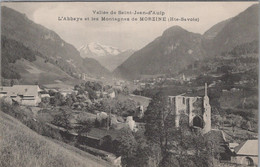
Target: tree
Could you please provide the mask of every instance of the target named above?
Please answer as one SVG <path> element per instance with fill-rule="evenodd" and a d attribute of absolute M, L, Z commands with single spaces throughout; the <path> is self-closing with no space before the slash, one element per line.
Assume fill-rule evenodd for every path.
<path fill-rule="evenodd" d="M 123 128 L 120 133 L 121 133 L 120 137 L 119 137 L 117 145 L 118 145 L 117 152 L 117 154 L 122 156 L 122 166 L 133 167 L 150 167 L 149 163 L 149 159 L 151 154 L 151 149 L 149 145 L 147 145 L 143 132 L 139 133 L 140 132 L 134 133 L 128 128 Z"/>
<path fill-rule="evenodd" d="M 240 116 L 232 114 L 228 115 L 228 117 L 229 118 L 233 133 L 234 131 L 235 133 L 235 127 L 239 128 L 240 126 L 241 128 L 241 124 L 243 120 L 244 119 Z"/>
<path fill-rule="evenodd" d="M 224 66 L 218 67 L 217 71 L 220 72 L 225 73 L 223 74 L 227 74 L 233 69 L 231 67 L 227 65 L 222 65 Z"/>
<path fill-rule="evenodd" d="M 241 127 L 242 128 L 246 130 L 251 130 L 252 128 L 250 121 L 242 120 Z"/>
<path fill-rule="evenodd" d="M 160 146 L 161 152 L 162 157 L 166 156 L 167 152 L 169 152 L 169 143 L 172 139 L 174 132 L 174 121 L 173 115 L 170 114 L 170 112 L 167 99 L 163 94 L 159 92 L 154 97 L 150 103 L 145 113 L 144 118 L 146 123 L 145 127 L 146 131 L 145 130 L 145 135 L 149 141 Z"/>
<path fill-rule="evenodd" d="M 151 165 L 149 163 L 151 152 L 150 146 L 146 145 L 138 144 L 137 146 L 135 155 L 133 159 L 134 163 L 134 167 L 150 167 Z"/>
<path fill-rule="evenodd" d="M 1 82 L 2 86 L 10 86 L 10 80 L 8 79 L 4 79 L 6 78 L 1 77 L 2 83 Z M 3 67 L 1 68 L 3 69 Z M 3 70 L 1 71 L 3 72 Z M 2 75 L 3 77 L 3 74 Z"/>
<path fill-rule="evenodd" d="M 66 102 L 64 97 L 61 93 L 57 92 L 54 93 L 54 98 L 51 98 L 50 103 L 51 105 L 56 106 L 60 106 L 65 104 Z"/>
<path fill-rule="evenodd" d="M 67 132 L 71 129 L 71 125 L 69 120 L 70 118 L 70 114 L 65 111 L 66 110 L 60 109 L 61 113 L 54 116 L 54 118 L 52 122 L 52 124 L 57 125 L 55 126 L 59 126 L 65 128 Z"/>
<path fill-rule="evenodd" d="M 191 166 L 204 167 L 210 166 L 209 161 L 209 155 L 207 141 L 199 132 L 194 132 L 190 130 L 189 123 L 189 118 L 184 114 L 180 116 L 180 127 L 178 128 L 175 127 L 175 116 L 170 107 L 166 96 L 159 92 L 153 98 L 148 107 L 144 117 L 146 123 L 145 128 L 145 135 L 150 145 L 157 145 L 161 150 L 154 150 L 153 154 L 160 154 L 158 161 L 159 166 L 167 166 L 171 163 L 171 166 Z"/>
<path fill-rule="evenodd" d="M 85 89 L 90 89 L 94 91 L 101 91 L 102 87 L 102 85 L 100 83 L 88 81 L 85 83 Z"/>
<path fill-rule="evenodd" d="M 14 80 L 12 79 L 10 84 L 11 88 L 14 84 Z"/>
<path fill-rule="evenodd" d="M 152 151 L 150 144 L 149 146 L 146 139 L 144 135 L 145 129 L 141 127 L 139 127 L 137 132 L 136 132 L 133 134 L 137 143 L 137 146 L 135 155 L 134 159 L 135 165 L 137 167 L 149 167 L 153 165 L 149 163 L 149 162 Z"/>
<path fill-rule="evenodd" d="M 78 124 L 75 128 L 75 129 L 78 134 L 78 142 L 82 142 L 81 138 L 83 134 L 88 134 L 86 133 L 90 132 L 90 131 L 93 126 L 93 122 L 92 124 L 91 120 L 87 120 L 89 119 L 85 120 L 78 120 L 78 121 L 77 125 Z"/>
<path fill-rule="evenodd" d="M 89 88 L 84 89 L 87 91 L 90 99 L 92 100 L 97 99 L 97 95 L 96 92 Z"/>
<path fill-rule="evenodd" d="M 113 152 L 114 148 L 113 144 L 113 140 L 111 136 L 109 135 L 107 135 L 102 138 L 101 148 L 106 151 Z"/>
<path fill-rule="evenodd" d="M 121 134 L 118 140 L 118 144 L 117 153 L 122 156 L 122 165 L 124 166 L 128 166 L 135 167 L 135 163 L 134 159 L 136 154 L 137 144 L 137 143 L 130 129 L 128 128 L 122 128 L 120 134 L 121 132 Z"/>
<path fill-rule="evenodd" d="M 126 86 L 124 86 L 122 92 L 123 94 L 128 95 L 129 93 L 129 88 Z"/>
<path fill-rule="evenodd" d="M 69 106 L 71 106 L 73 104 L 73 100 L 71 96 L 69 95 L 66 100 L 66 104 Z"/>

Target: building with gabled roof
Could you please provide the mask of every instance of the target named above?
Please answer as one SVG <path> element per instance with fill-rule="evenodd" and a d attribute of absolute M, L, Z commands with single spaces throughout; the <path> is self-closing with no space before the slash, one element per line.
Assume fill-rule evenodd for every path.
<path fill-rule="evenodd" d="M 257 166 L 258 164 L 258 140 L 248 140 L 240 144 L 236 147 L 234 149 L 234 155 L 231 159 L 232 163 L 234 163 L 246 166 Z"/>
<path fill-rule="evenodd" d="M 35 106 L 39 106 L 38 105 L 41 101 L 40 93 L 39 93 L 41 90 L 38 85 L 14 85 L 11 87 L 0 87 L 0 97 L 10 97 L 12 100 L 13 101 L 21 105 Z"/>
<path fill-rule="evenodd" d="M 72 94 L 73 93 L 77 94 L 79 92 L 76 90 L 71 89 L 73 88 L 67 88 L 65 89 L 61 89 L 57 90 L 65 97 L 67 97 L 67 96 Z"/>
<path fill-rule="evenodd" d="M 10 92 L 10 91 L 12 87 L 0 87 L 0 98 L 5 97 L 6 97 L 8 92 Z"/>

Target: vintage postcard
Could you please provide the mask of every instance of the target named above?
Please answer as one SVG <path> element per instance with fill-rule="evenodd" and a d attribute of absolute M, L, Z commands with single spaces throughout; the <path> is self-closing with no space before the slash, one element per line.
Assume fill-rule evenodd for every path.
<path fill-rule="evenodd" d="M 0 107 L 0 167 L 106 167 L 110 166 L 123 167 L 233 167 L 258 166 L 258 129 L 259 33 L 259 5 L 258 1 L 206 2 L 1 2 L 1 66 Z"/>

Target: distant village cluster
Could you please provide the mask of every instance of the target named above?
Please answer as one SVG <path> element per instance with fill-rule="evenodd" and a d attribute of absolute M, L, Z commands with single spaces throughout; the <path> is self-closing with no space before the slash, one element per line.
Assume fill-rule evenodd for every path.
<path fill-rule="evenodd" d="M 101 86 L 99 90 L 91 90 L 87 91 L 83 89 L 78 85 L 73 88 L 60 89 L 50 88 L 40 88 L 39 85 L 23 85 L 1 86 L 0 89 L 0 99 L 4 102 L 10 105 L 23 107 L 38 111 L 43 109 L 54 110 L 56 105 L 61 105 L 57 101 L 62 98 L 64 102 L 62 105 L 69 106 L 74 112 L 79 111 L 79 113 L 84 113 L 83 111 L 88 107 L 94 106 L 99 104 L 106 100 L 112 100 L 116 98 L 123 90 L 125 86 L 125 82 L 120 80 L 114 82 L 113 89 L 110 85 L 105 89 Z M 105 136 L 110 135 L 114 139 L 118 136 L 117 131 L 123 128 L 129 128 L 133 132 L 137 132 L 139 126 L 143 126 L 143 123 L 134 121 L 134 117 L 138 119 L 142 119 L 144 115 L 144 106 L 140 104 L 130 109 L 135 112 L 131 115 L 125 116 L 123 117 L 110 112 L 105 110 L 96 111 L 90 114 L 91 118 L 95 120 L 95 128 L 89 132 L 86 136 L 85 140 L 88 141 L 89 145 L 93 147 L 99 147 L 100 144 Z M 103 152 L 104 155 L 110 157 L 108 160 L 116 164 L 120 163 L 120 157 L 116 157 L 110 153 Z M 52 128 L 60 130 L 62 132 L 67 132 L 66 128 L 50 123 L 45 123 Z M 78 134 L 73 131 L 74 130 L 70 130 L 68 135 L 74 136 Z M 68 100 L 72 97 L 78 100 L 69 104 Z M 94 85 L 98 83 L 92 82 L 87 82 Z M 147 97 L 147 105 L 151 99 L 148 98 Z M 97 152 L 101 151 L 96 150 Z"/>
<path fill-rule="evenodd" d="M 185 76 L 185 74 L 182 74 L 176 77 L 172 77 L 160 76 L 162 77 L 158 76 L 157 78 L 150 78 L 138 80 L 133 80 L 133 83 L 143 89 L 144 88 L 152 88 L 156 87 L 157 84 L 160 84 L 166 82 L 170 82 L 182 84 L 185 82 L 189 83 L 193 83 L 191 81 L 197 78 L 194 76 Z"/>
<path fill-rule="evenodd" d="M 22 85 L 4 86 L 0 87 L 0 98 L 9 104 L 14 105 L 18 105 L 36 107 L 42 107 L 41 103 L 47 102 L 49 103 L 57 98 L 55 95 L 58 93 L 65 99 L 72 95 L 74 95 L 79 101 L 72 103 L 71 106 L 73 109 L 77 109 L 79 110 L 86 106 L 95 102 L 101 101 L 104 99 L 114 99 L 118 93 L 118 90 L 122 92 L 125 82 L 123 81 L 116 81 L 114 84 L 114 88 L 109 87 L 107 90 L 102 90 L 104 89 L 94 91 L 95 97 L 90 98 L 89 92 L 85 90 L 83 91 L 77 88 L 78 87 L 72 88 L 57 89 L 53 88 L 41 88 L 37 85 Z M 110 121 L 109 126 L 116 126 L 118 130 L 123 127 L 127 126 L 133 131 L 137 131 L 137 126 L 134 120 L 133 121 L 133 116 L 136 116 L 139 118 L 142 118 L 144 113 L 144 109 L 143 105 L 139 105 L 136 113 L 132 116 L 129 116 L 123 120 L 118 121 L 115 115 L 113 113 L 112 115 L 105 112 L 96 112 L 96 119 L 100 122 L 108 119 L 109 116 Z"/>
<path fill-rule="evenodd" d="M 89 98 L 88 96 L 88 92 L 84 90 L 84 95 L 80 95 L 77 90 L 69 88 L 65 89 L 46 88 L 40 89 L 38 85 L 14 85 L 10 87 L 1 86 L 0 91 L 0 96 L 1 98 L 5 98 L 5 101 L 11 103 L 9 104 L 16 103 L 21 105 L 30 106 L 38 106 L 42 101 L 42 99 L 47 99 L 49 100 L 56 97 L 49 95 L 51 94 L 46 92 L 49 92 L 55 93 L 59 92 L 63 97 L 67 97 L 69 95 L 73 94 L 77 95 L 78 98 L 84 98 L 85 100 Z M 109 91 L 96 91 L 97 98 L 100 98 L 101 96 L 105 98 L 115 98 L 115 91 L 111 90 L 107 90 Z"/>

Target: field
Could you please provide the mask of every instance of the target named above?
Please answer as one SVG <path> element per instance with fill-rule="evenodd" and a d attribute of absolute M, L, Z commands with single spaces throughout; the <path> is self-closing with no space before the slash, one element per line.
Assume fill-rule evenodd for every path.
<path fill-rule="evenodd" d="M 28 61 L 24 59 L 18 60 L 15 64 L 15 70 L 19 72 L 23 79 L 19 82 L 22 84 L 35 84 L 36 82 L 42 85 L 48 85 L 49 88 L 65 88 L 74 86 L 76 83 L 80 82 L 80 80 L 73 78 L 63 71 L 56 66 L 48 62 L 46 62 L 43 58 L 36 56 L 36 61 L 32 62 Z"/>
<path fill-rule="evenodd" d="M 220 97 L 219 101 L 222 108 L 243 108 L 243 103 L 245 108 L 250 104 L 253 106 L 250 108 L 254 108 L 257 109 L 258 99 L 258 90 L 256 89 L 257 90 L 245 91 L 231 91 L 223 92 Z"/>
<path fill-rule="evenodd" d="M 56 83 L 53 81 L 58 79 L 61 80 L 65 80 L 72 79 L 72 77 L 71 77 L 67 74 L 54 65 L 49 63 L 45 63 L 43 59 L 41 57 L 37 57 L 36 60 L 37 61 L 32 62 L 22 59 L 23 60 L 19 60 L 15 63 L 16 65 L 17 71 L 22 71 L 21 75 L 22 75 L 23 80 L 22 82 L 26 84 L 34 84 L 36 81 L 42 84 L 51 83 Z"/>
<path fill-rule="evenodd" d="M 0 112 L 0 166 L 3 167 L 67 167 L 71 167 L 75 166 L 80 167 L 101 167 L 112 166 L 104 161 L 98 158 L 80 150 L 73 147 L 60 142 L 55 142 L 36 133 L 15 119 L 10 116 Z"/>

